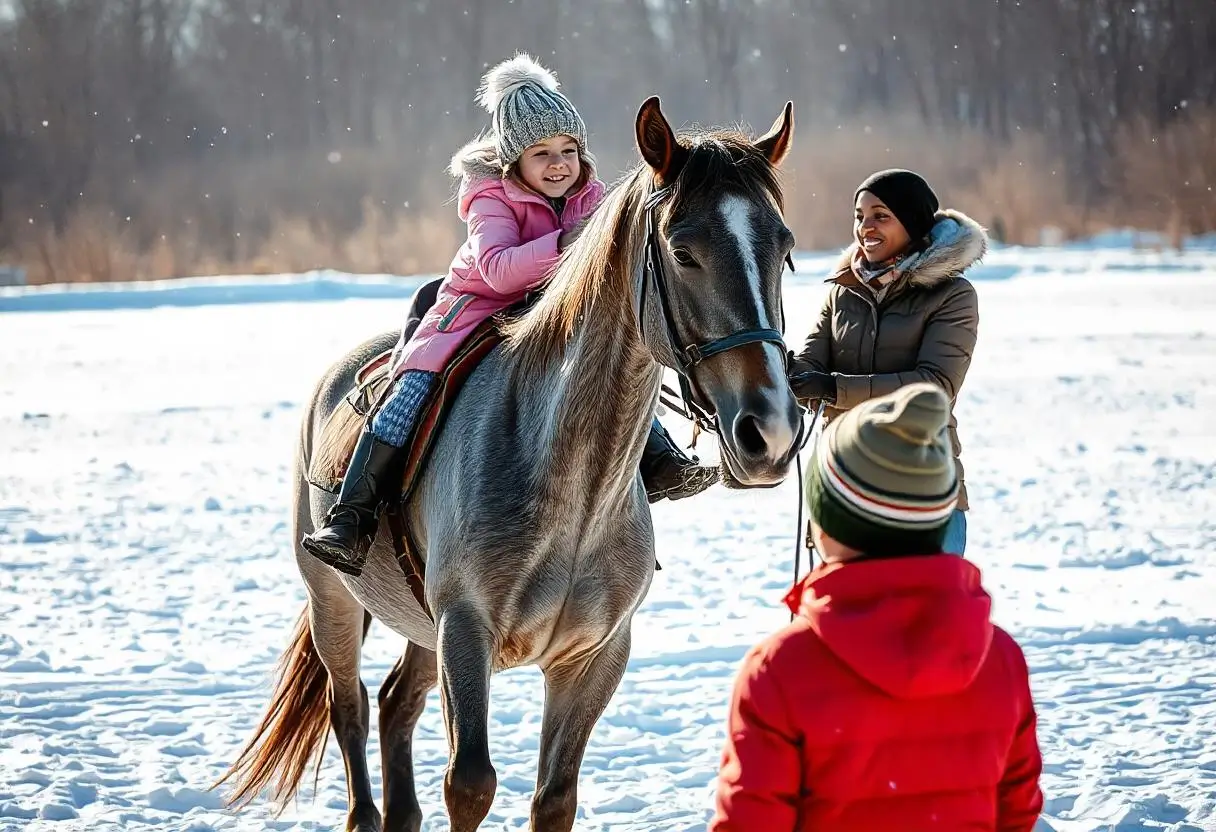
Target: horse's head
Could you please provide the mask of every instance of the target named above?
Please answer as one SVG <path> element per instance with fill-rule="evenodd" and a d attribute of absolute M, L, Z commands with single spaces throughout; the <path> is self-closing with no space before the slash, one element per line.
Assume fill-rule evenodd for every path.
<path fill-rule="evenodd" d="M 782 482 L 797 451 L 802 429 L 801 413 L 787 380 L 780 276 L 795 242 L 782 217 L 782 197 L 775 171 L 789 149 L 792 133 L 792 103 L 788 103 L 768 134 L 755 141 L 734 132 L 718 131 L 677 140 L 655 97 L 644 102 L 636 121 L 637 144 L 653 175 L 654 190 L 648 203 L 646 261 L 638 286 L 643 336 L 655 359 L 681 373 L 686 397 L 716 419 L 722 460 L 731 475 L 745 487 L 769 486 Z"/>

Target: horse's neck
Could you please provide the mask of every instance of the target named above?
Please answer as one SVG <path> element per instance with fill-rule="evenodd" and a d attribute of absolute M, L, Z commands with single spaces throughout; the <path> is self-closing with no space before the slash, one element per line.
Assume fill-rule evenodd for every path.
<path fill-rule="evenodd" d="M 657 397 L 661 371 L 639 337 L 629 297 L 612 297 L 614 290 L 607 288 L 593 309 L 583 316 L 569 343 L 559 367 L 555 367 L 554 409 L 550 423 L 553 441 L 550 457 L 554 472 L 571 471 L 574 465 L 582 469 L 587 496 L 598 493 L 610 499 L 626 493 L 634 476 Z"/>

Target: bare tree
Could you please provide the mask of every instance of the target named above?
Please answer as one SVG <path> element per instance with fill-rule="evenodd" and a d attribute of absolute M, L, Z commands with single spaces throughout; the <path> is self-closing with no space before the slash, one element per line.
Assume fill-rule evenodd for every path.
<path fill-rule="evenodd" d="M 1216 3 L 1187 0 L 936 0 L 931 4 L 892 0 L 477 0 L 359 0 L 14 0 L 0 19 L 0 244 L 10 244 L 31 221 L 62 231 L 84 209 L 121 217 L 140 246 L 189 232 L 231 257 L 272 237 L 276 221 L 296 217 L 319 235 L 357 228 L 368 208 L 413 216 L 432 205 L 451 223 L 445 162 L 454 148 L 489 123 L 472 96 L 486 67 L 520 50 L 532 52 L 557 70 L 592 131 L 606 173 L 634 158 L 628 123 L 642 97 L 659 92 L 678 116 L 723 123 L 766 117 L 776 102 L 794 99 L 801 124 L 830 129 L 852 114 L 910 116 L 933 129 L 972 131 L 1000 146 L 1027 135 L 1040 136 L 1060 159 L 1069 184 L 1086 204 L 1097 204 L 1120 186 L 1129 130 L 1140 136 L 1191 123 L 1216 107 L 1216 64 L 1208 55 L 1216 37 Z"/>

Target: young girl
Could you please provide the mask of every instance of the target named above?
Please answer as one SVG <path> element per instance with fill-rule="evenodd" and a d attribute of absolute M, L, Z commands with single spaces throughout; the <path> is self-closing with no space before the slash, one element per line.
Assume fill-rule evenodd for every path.
<path fill-rule="evenodd" d="M 321 528 L 303 539 L 304 548 L 322 561 L 352 575 L 359 575 L 376 531 L 382 501 L 396 489 L 391 479 L 421 404 L 426 400 L 434 379 L 467 336 L 487 318 L 519 302 L 547 281 L 576 225 L 597 207 L 606 189 L 596 176 L 583 119 L 559 89 L 556 77 L 525 54 L 493 67 L 484 78 L 477 99 L 493 116 L 490 134 L 463 147 L 452 160 L 451 173 L 460 178 L 459 215 L 468 225 L 468 238 L 456 254 L 434 302 L 414 329 L 407 327 L 397 348 L 397 383 L 360 437 L 335 503 Z M 688 497 L 711 486 L 718 479 L 718 468 L 699 466 L 681 452 L 656 418 L 640 465 L 649 499 Z"/>
<path fill-rule="evenodd" d="M 962 274 L 986 252 L 988 238 L 982 226 L 959 211 L 939 209 L 938 198 L 922 177 L 908 170 L 891 169 L 872 174 L 854 192 L 853 244 L 846 250 L 830 279 L 831 287 L 803 349 L 791 366 L 791 387 L 800 399 L 826 401 L 825 421 L 831 421 L 861 403 L 915 381 L 927 381 L 941 386 L 953 404 L 964 382 L 976 344 L 979 316 L 976 290 Z M 965 551 L 967 492 L 964 484 L 947 532 L 944 550 L 960 555 Z M 949 434 L 962 481 L 957 423 L 951 411 Z"/>

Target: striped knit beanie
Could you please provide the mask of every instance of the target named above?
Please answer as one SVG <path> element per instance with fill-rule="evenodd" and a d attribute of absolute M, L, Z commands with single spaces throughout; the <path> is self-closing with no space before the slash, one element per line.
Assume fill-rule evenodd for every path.
<path fill-rule="evenodd" d="M 529 146 L 559 135 L 568 135 L 575 139 L 581 148 L 585 148 L 587 136 L 584 122 L 570 101 L 558 91 L 559 83 L 554 74 L 526 54 L 520 54 L 490 69 L 483 79 L 477 95 L 478 102 L 491 113 L 494 142 L 500 163 L 505 168 L 515 162 Z"/>
<path fill-rule="evenodd" d="M 959 491 L 954 459 L 947 431 L 951 403 L 938 386 L 923 382 L 904 386 L 894 393 L 864 402 L 833 421 L 823 432 L 806 475 L 808 507 L 814 522 L 830 537 L 865 554 L 883 556 L 934 553 L 940 551 L 947 524 L 956 505 Z"/>

